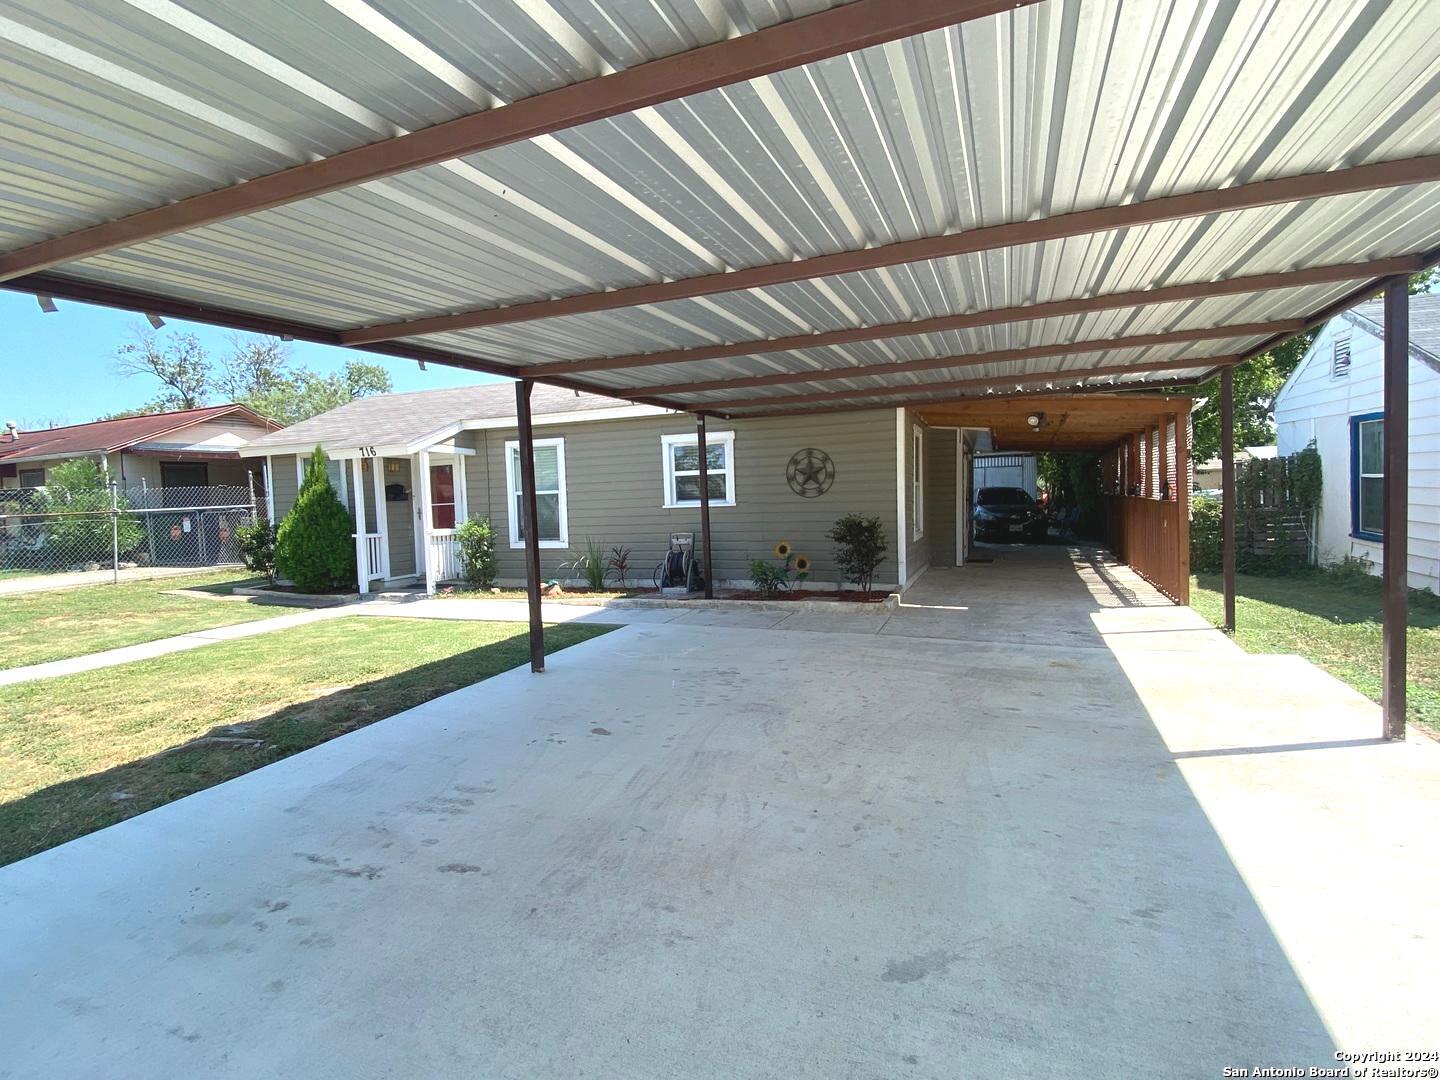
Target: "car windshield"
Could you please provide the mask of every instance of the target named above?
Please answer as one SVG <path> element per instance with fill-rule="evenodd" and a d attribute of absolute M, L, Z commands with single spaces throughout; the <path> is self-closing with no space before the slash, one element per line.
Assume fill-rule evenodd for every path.
<path fill-rule="evenodd" d="M 981 489 L 977 496 L 977 504 L 984 506 L 1013 505 L 1034 505 L 1034 500 L 1025 489 L 993 487 Z"/>

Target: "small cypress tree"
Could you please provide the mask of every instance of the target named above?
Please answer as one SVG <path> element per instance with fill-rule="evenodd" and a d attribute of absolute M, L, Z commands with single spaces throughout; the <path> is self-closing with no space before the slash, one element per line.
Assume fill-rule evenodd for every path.
<path fill-rule="evenodd" d="M 356 564 L 352 521 L 329 480 L 324 452 L 317 446 L 310 461 L 294 506 L 279 525 L 275 542 L 275 564 L 277 573 L 305 591 L 338 591 L 356 584 Z"/>

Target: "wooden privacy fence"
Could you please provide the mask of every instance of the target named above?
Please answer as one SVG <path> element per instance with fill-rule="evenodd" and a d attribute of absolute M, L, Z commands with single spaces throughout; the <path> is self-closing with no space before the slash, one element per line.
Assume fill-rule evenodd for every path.
<path fill-rule="evenodd" d="M 1176 412 L 1158 418 L 1158 422 L 1129 436 L 1101 458 L 1101 480 L 1106 499 L 1108 541 L 1114 554 L 1168 597 L 1180 604 L 1188 604 L 1190 568 L 1189 517 L 1189 451 L 1188 412 Z"/>
<path fill-rule="evenodd" d="M 1115 495 L 1107 498 L 1107 523 L 1110 543 L 1113 553 L 1168 597 L 1180 604 L 1188 604 L 1190 571 L 1189 564 L 1188 513 L 1179 501 Z"/>

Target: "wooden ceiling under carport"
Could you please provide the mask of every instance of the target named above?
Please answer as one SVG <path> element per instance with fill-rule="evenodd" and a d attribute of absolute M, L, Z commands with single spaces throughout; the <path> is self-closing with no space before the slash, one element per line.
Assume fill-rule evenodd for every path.
<path fill-rule="evenodd" d="M 990 430 L 995 450 L 1023 451 L 1098 452 L 1109 449 L 1127 437 L 1157 426 L 1163 418 L 1177 417 L 1182 423 L 1194 403 L 1190 397 L 1153 394 L 1099 394 L 1091 395 L 1029 395 L 1013 398 L 960 400 L 917 408 L 914 412 L 932 426 L 982 428 Z M 1029 424 L 1028 418 L 1039 413 L 1043 418 L 1038 430 Z"/>

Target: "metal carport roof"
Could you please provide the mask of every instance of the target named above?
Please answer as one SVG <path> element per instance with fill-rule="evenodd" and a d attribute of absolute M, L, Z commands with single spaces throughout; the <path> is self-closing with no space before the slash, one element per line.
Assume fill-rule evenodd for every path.
<path fill-rule="evenodd" d="M 1419 0 L 1158 0 L 1145 6 L 1100 0 L 854 0 L 492 0 L 464 5 L 408 0 L 113 0 L 5 0 L 0 5 L 0 191 L 0 277 L 8 288 L 112 304 L 516 375 L 667 406 L 737 415 L 929 401 L 1026 390 L 1172 385 L 1197 379 L 1368 293 L 1379 279 L 1420 269 L 1440 246 L 1440 5 Z"/>

